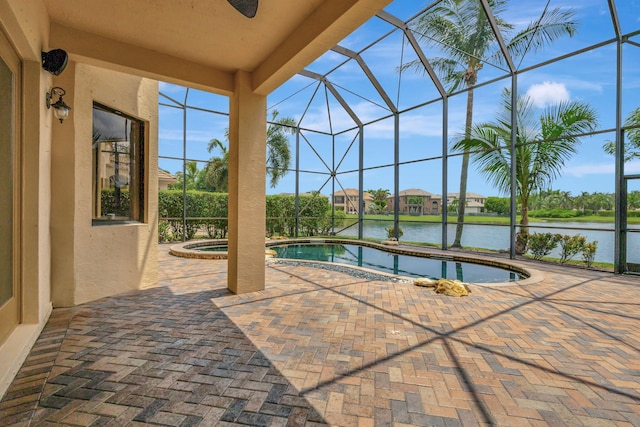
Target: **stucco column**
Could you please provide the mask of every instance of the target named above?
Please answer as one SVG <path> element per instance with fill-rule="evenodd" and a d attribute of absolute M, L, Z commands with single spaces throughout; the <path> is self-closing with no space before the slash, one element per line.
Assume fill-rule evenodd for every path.
<path fill-rule="evenodd" d="M 265 252 L 266 166 L 266 96 L 254 94 L 251 88 L 251 74 L 239 70 L 235 77 L 235 89 L 230 101 L 229 132 L 229 188 L 228 215 L 229 225 L 228 248 L 228 289 L 237 294 L 262 290 L 265 286 Z"/>

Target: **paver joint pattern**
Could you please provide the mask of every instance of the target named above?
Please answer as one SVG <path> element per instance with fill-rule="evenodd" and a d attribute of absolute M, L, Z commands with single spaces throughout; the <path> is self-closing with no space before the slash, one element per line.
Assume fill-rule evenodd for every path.
<path fill-rule="evenodd" d="M 67 425 L 268 426 L 454 426 L 458 425 L 569 426 L 585 425 L 640 426 L 640 278 L 587 270 L 548 266 L 546 280 L 534 286 L 474 287 L 470 297 L 450 298 L 407 283 L 368 280 L 339 272 L 299 265 L 269 264 L 266 268 L 267 283 L 265 291 L 235 296 L 226 289 L 226 261 L 174 258 L 160 245 L 160 286 L 95 301 L 72 308 L 56 309 L 0 405 L 0 425 L 39 426 Z"/>

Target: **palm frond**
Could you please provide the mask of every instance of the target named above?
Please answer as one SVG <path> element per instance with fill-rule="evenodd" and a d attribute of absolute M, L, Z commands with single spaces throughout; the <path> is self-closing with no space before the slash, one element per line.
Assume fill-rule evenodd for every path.
<path fill-rule="evenodd" d="M 535 52 L 563 36 L 567 35 L 571 37 L 576 33 L 577 29 L 578 21 L 574 20 L 574 12 L 571 10 L 563 10 L 559 8 L 555 8 L 550 11 L 545 9 L 540 17 L 514 36 L 506 45 L 513 58 L 523 58 L 528 51 Z"/>

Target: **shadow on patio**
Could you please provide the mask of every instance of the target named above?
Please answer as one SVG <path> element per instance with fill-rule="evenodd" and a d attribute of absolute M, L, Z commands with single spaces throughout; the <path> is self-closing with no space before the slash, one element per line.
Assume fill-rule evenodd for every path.
<path fill-rule="evenodd" d="M 107 298 L 70 309 L 57 309 L 0 406 L 0 424 L 47 425 L 58 423 L 82 425 L 120 425 L 142 423 L 169 425 L 393 425 L 624 425 L 640 425 L 640 336 L 637 312 L 640 305 L 640 278 L 549 265 L 547 278 L 537 286 L 474 287 L 470 298 L 447 298 L 411 284 L 364 280 L 336 272 L 283 264 L 268 264 L 266 291 L 236 296 L 226 290 L 226 262 L 170 257 L 160 245 L 160 287 Z"/>

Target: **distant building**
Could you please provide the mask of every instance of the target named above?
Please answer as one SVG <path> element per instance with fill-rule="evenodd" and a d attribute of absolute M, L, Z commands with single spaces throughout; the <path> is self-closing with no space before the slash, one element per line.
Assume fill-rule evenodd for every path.
<path fill-rule="evenodd" d="M 399 214 L 416 215 L 441 214 L 442 198 L 440 195 L 434 194 L 421 189 L 414 188 L 405 190 L 399 192 Z M 387 197 L 387 209 L 390 213 L 394 211 L 395 195 L 391 195 Z"/>
<path fill-rule="evenodd" d="M 158 169 L 158 190 L 167 190 L 171 184 L 173 184 L 177 182 L 178 181 L 176 177 L 168 172 L 161 169 Z"/>
<path fill-rule="evenodd" d="M 486 201 L 486 197 L 475 193 L 468 192 L 466 195 L 466 205 L 465 214 L 477 214 L 486 212 L 484 206 Z M 455 200 L 459 199 L 459 193 L 447 193 L 447 205 L 449 205 Z"/>
<path fill-rule="evenodd" d="M 361 205 L 359 199 L 359 193 L 358 189 L 348 188 L 347 189 L 333 193 L 331 196 L 335 210 L 342 210 L 349 214 L 358 214 Z M 365 213 L 368 212 L 374 198 L 369 192 L 363 192 L 363 208 Z"/>

